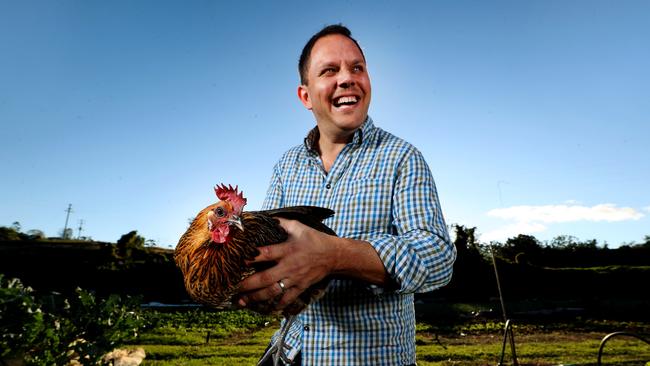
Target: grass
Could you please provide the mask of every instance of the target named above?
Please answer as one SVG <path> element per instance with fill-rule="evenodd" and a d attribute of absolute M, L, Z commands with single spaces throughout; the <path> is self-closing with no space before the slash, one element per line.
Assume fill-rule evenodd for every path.
<path fill-rule="evenodd" d="M 148 355 L 142 366 L 255 365 L 280 322 L 277 318 L 261 317 L 244 312 L 234 312 L 206 314 L 195 312 L 183 315 L 157 315 L 150 328 L 140 335 L 130 347 L 143 347 Z M 575 318 L 573 322 L 545 323 L 534 322 L 515 324 L 514 333 L 519 365 L 596 365 L 600 340 L 611 331 L 625 330 L 648 334 L 650 324 L 606 321 L 585 321 Z M 419 366 L 484 365 L 497 365 L 501 354 L 503 322 L 477 320 L 451 326 L 441 326 L 419 322 L 416 331 L 417 357 Z M 650 365 L 650 346 L 634 338 L 616 337 L 607 343 L 603 357 L 603 365 Z M 506 347 L 505 364 L 511 364 L 510 348 Z M 192 322 L 199 324 L 196 328 Z"/>
<path fill-rule="evenodd" d="M 517 336 L 515 332 L 517 358 L 521 365 L 596 365 L 598 348 L 602 335 L 598 333 L 568 333 L 555 331 L 543 334 L 533 334 Z M 464 337 L 446 338 L 441 339 L 442 345 L 434 343 L 419 343 L 417 350 L 418 360 L 418 365 L 478 365 L 497 364 L 501 354 L 502 340 L 501 336 L 487 335 L 473 335 Z M 626 340 L 608 343 L 607 350 L 615 350 L 615 352 L 607 352 L 603 360 L 607 365 L 616 364 L 644 365 L 650 358 L 650 348 L 638 342 Z M 512 358 L 510 348 L 507 344 L 504 361 L 509 364 Z M 423 335 L 418 335 L 418 339 L 422 339 Z"/>
<path fill-rule="evenodd" d="M 142 365 L 160 366 L 183 365 L 187 366 L 202 365 L 255 365 L 260 356 L 264 351 L 268 342 L 278 323 L 273 321 L 273 326 L 268 326 L 254 331 L 234 331 L 228 336 L 216 336 L 211 335 L 210 340 L 206 343 L 208 331 L 204 330 L 195 330 L 168 328 L 158 329 L 142 334 L 139 340 L 139 346 L 145 349 L 147 356 Z"/>

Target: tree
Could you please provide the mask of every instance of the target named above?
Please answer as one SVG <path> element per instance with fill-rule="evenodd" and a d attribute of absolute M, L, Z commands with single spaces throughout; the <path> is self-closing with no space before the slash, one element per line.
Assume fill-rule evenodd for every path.
<path fill-rule="evenodd" d="M 454 225 L 456 237 L 454 243 L 459 254 L 464 254 L 465 252 L 477 254 L 480 253 L 480 248 L 479 244 L 476 239 L 476 227 L 468 228 L 462 225 Z"/>
<path fill-rule="evenodd" d="M 21 240 L 20 233 L 18 232 L 14 229 L 10 227 L 6 227 L 2 226 L 4 227 L 0 227 L 0 240 Z"/>
<path fill-rule="evenodd" d="M 117 254 L 123 258 L 130 257 L 134 249 L 135 250 L 140 250 L 144 249 L 145 239 L 137 234 L 135 230 L 123 235 L 117 242 Z"/>
<path fill-rule="evenodd" d="M 567 235 L 559 235 L 554 238 L 550 241 L 549 246 L 554 249 L 571 249 L 576 247 L 579 245 L 578 240 L 575 236 Z"/>
<path fill-rule="evenodd" d="M 34 229 L 27 231 L 26 235 L 27 234 L 29 238 L 29 239 L 36 240 L 41 240 L 46 239 L 46 236 L 44 232 L 40 230 Z"/>
<path fill-rule="evenodd" d="M 71 239 L 73 236 L 73 229 L 71 228 L 65 228 L 67 229 L 62 229 L 59 233 L 61 238 L 64 239 Z"/>
<path fill-rule="evenodd" d="M 11 228 L 17 232 L 20 232 L 21 230 L 21 226 L 20 222 L 16 221 L 14 223 L 13 221 Z"/>
<path fill-rule="evenodd" d="M 490 291 L 492 288 L 487 281 L 491 281 L 491 277 L 485 275 L 490 273 L 487 261 L 483 253 L 483 249 L 476 239 L 476 227 L 466 227 L 462 225 L 452 225 L 455 232 L 454 244 L 456 248 L 457 254 L 453 269 L 454 273 L 450 284 L 443 289 L 447 296 L 456 296 L 468 299 L 485 295 L 486 291 Z"/>
<path fill-rule="evenodd" d="M 519 234 L 518 236 L 508 239 L 504 245 L 498 249 L 498 253 L 501 257 L 510 259 L 511 260 L 515 260 L 517 255 L 524 252 L 526 256 L 526 261 L 533 261 L 538 257 L 542 250 L 540 243 L 534 236 L 529 235 Z M 519 258 L 523 260 L 523 256 Z"/>

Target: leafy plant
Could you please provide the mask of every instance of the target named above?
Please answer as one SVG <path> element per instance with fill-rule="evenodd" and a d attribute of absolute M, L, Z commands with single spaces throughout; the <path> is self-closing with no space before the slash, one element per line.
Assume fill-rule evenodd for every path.
<path fill-rule="evenodd" d="M 0 328 L 5 329 L 0 335 L 0 359 L 23 358 L 28 365 L 64 365 L 74 360 L 83 365 L 95 365 L 104 354 L 118 345 L 134 338 L 142 324 L 142 320 L 136 311 L 140 302 L 133 298 L 122 299 L 119 295 L 112 295 L 105 299 L 99 299 L 89 292 L 78 288 L 74 297 L 67 299 L 58 294 L 54 294 L 38 298 L 30 287 L 26 287 L 17 279 L 6 280 L 0 274 Z"/>
<path fill-rule="evenodd" d="M 44 328 L 45 318 L 40 305 L 35 300 L 32 294 L 33 290 L 29 287 L 25 287 L 18 279 L 5 280 L 3 275 L 0 273 L 0 328 L 4 329 L 0 334 L 0 359 L 19 355 L 23 350 L 23 345 L 36 343 L 39 336 Z"/>

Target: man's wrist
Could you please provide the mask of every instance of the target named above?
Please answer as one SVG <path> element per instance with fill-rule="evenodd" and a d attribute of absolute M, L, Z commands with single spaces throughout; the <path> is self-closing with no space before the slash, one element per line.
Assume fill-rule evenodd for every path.
<path fill-rule="evenodd" d="M 338 237 L 334 237 L 333 241 L 329 243 L 331 248 L 333 248 L 331 274 L 345 276 L 363 280 L 370 283 L 382 286 L 386 283 L 388 276 L 383 263 L 375 249 L 369 242 Z"/>

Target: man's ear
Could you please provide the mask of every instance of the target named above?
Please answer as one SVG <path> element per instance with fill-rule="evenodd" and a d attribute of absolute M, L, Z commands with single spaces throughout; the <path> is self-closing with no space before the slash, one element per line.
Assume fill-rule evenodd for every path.
<path fill-rule="evenodd" d="M 309 93 L 307 89 L 307 86 L 303 85 L 299 85 L 298 88 L 297 93 L 300 100 L 307 109 L 310 110 L 312 109 L 312 104 L 311 102 Z"/>

